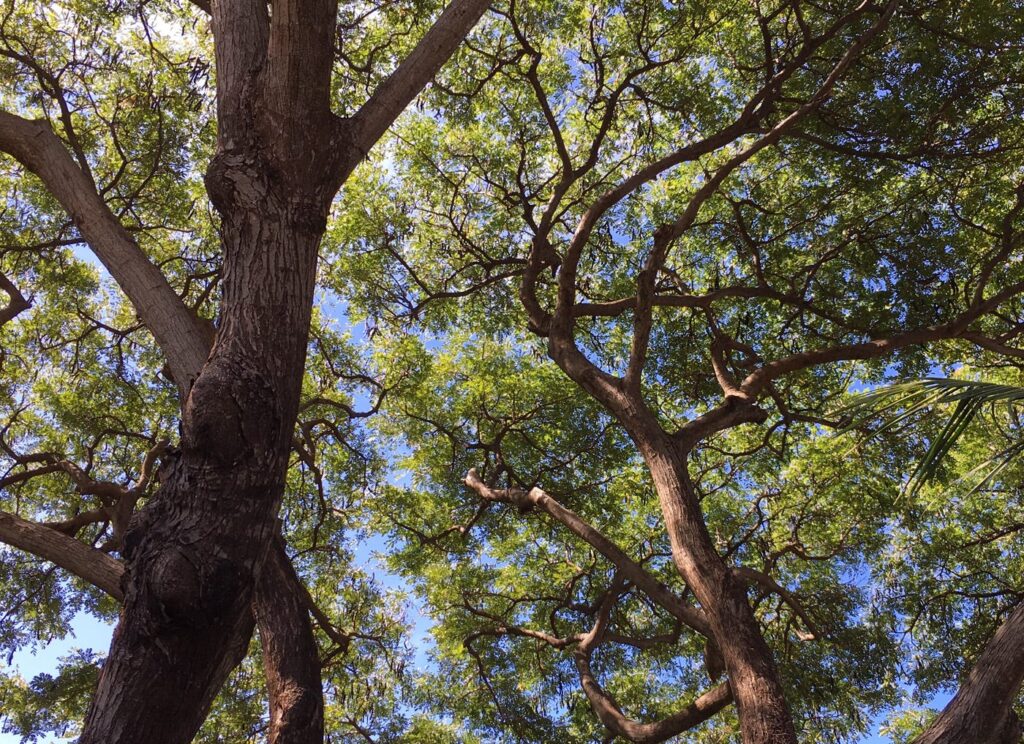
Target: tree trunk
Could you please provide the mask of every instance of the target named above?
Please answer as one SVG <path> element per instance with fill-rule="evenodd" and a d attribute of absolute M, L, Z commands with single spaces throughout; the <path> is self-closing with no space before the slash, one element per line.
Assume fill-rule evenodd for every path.
<path fill-rule="evenodd" d="M 796 738 L 789 710 L 771 651 L 764 639 L 747 598 L 745 585 L 736 579 L 716 550 L 706 527 L 697 498 L 688 475 L 684 456 L 669 442 L 656 436 L 636 438 L 652 475 L 663 513 L 676 567 L 694 594 L 705 614 L 724 661 L 740 722 L 743 742 L 747 744 L 795 744 Z"/>
<path fill-rule="evenodd" d="M 87 717 L 81 744 L 190 741 L 207 714 L 208 706 L 238 658 L 230 653 L 241 623 L 249 623 L 254 586 L 269 542 L 277 531 L 276 516 L 283 491 L 289 445 L 297 410 L 312 306 L 316 253 L 325 222 L 326 204 L 320 205 L 318 218 L 309 202 L 290 194 L 284 198 L 263 171 L 247 163 L 240 167 L 220 164 L 214 177 L 231 183 L 232 193 L 221 193 L 224 251 L 224 314 L 210 358 L 191 391 L 184 412 L 180 453 L 161 472 L 161 487 L 151 502 L 136 516 L 125 538 L 126 596 L 122 617 L 95 697 Z"/>
<path fill-rule="evenodd" d="M 734 576 L 717 551 L 706 527 L 702 511 L 687 469 L 687 448 L 664 431 L 654 414 L 645 405 L 636 379 L 633 387 L 594 366 L 576 346 L 572 333 L 572 314 L 559 309 L 550 325 L 549 354 L 562 370 L 605 407 L 625 429 L 639 449 L 652 476 L 670 541 L 674 565 L 700 604 L 723 658 L 740 722 L 742 739 L 745 744 L 796 744 L 796 736 L 778 671 L 746 596 L 745 585 Z M 559 308 L 573 308 L 574 278 L 561 267 L 559 277 Z M 732 407 L 727 415 L 740 416 L 751 412 Z"/>
<path fill-rule="evenodd" d="M 322 744 L 324 737 L 324 706 L 320 662 L 306 604 L 298 589 L 298 579 L 284 549 L 284 542 L 280 538 L 275 540 L 269 552 L 257 585 L 254 608 L 263 654 L 269 697 L 270 725 L 267 744 Z"/>
<path fill-rule="evenodd" d="M 215 0 L 210 5 L 217 76 L 218 149 L 206 177 L 207 192 L 222 218 L 222 298 L 219 328 L 209 357 L 188 393 L 183 412 L 180 450 L 162 470 L 160 489 L 132 521 L 124 540 L 125 605 L 79 744 L 172 744 L 189 742 L 205 718 L 212 699 L 243 651 L 237 639 L 250 637 L 254 591 L 277 521 L 303 376 L 314 292 L 317 254 L 331 202 L 342 182 L 396 117 L 445 62 L 489 5 L 489 0 L 454 0 L 407 58 L 351 120 L 338 119 L 330 109 L 337 0 L 274 0 L 272 16 L 263 0 Z M 289 671 L 273 682 L 283 691 L 293 675 Z"/>
<path fill-rule="evenodd" d="M 913 744 L 1019 744 L 1022 740 L 1022 724 L 1012 708 L 1024 679 L 1024 603 L 1021 603 L 996 631 L 958 692 L 942 712 Z"/>

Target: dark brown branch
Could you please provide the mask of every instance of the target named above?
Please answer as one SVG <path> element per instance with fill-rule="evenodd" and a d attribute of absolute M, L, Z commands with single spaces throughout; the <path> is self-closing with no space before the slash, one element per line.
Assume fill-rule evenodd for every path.
<path fill-rule="evenodd" d="M 708 720 L 732 702 L 732 697 L 728 684 L 721 684 L 702 694 L 686 707 L 657 722 L 641 723 L 627 717 L 615 701 L 600 685 L 592 671 L 586 654 L 576 653 L 576 664 L 583 689 L 596 715 L 611 732 L 632 742 L 653 744 L 667 740 Z"/>
<path fill-rule="evenodd" d="M 31 307 L 31 303 L 25 298 L 11 280 L 0 271 L 0 289 L 9 296 L 9 303 L 4 307 L 0 309 L 0 327 L 12 320 L 19 314 Z"/>
<path fill-rule="evenodd" d="M 412 51 L 389 77 L 379 86 L 352 119 L 352 143 L 361 160 L 398 116 L 427 85 L 490 6 L 492 0 L 453 0 Z"/>
<path fill-rule="evenodd" d="M 149 259 L 117 219 L 97 192 L 90 178 L 73 159 L 64 145 L 46 122 L 28 120 L 0 110 L 0 150 L 11 155 L 42 180 L 47 188 L 69 213 L 84 238 L 127 296 L 163 351 L 183 399 L 205 361 L 208 350 L 205 333 L 197 316 L 184 305 L 163 274 Z"/>
<path fill-rule="evenodd" d="M 810 633 L 802 633 L 798 636 L 805 641 L 820 639 L 823 637 L 816 625 L 807 613 L 801 602 L 794 594 L 776 582 L 771 576 L 755 569 L 744 566 L 739 566 L 732 569 L 735 575 L 746 582 L 756 584 L 771 592 L 778 594 L 794 612 L 803 621 Z"/>
<path fill-rule="evenodd" d="M 600 685 L 592 671 L 590 661 L 593 650 L 607 639 L 612 610 L 624 587 L 624 574 L 617 574 L 615 581 L 603 599 L 593 628 L 581 638 L 573 656 L 583 689 L 596 715 L 610 731 L 633 742 L 651 744 L 664 741 L 709 719 L 733 700 L 728 684 L 722 684 L 703 694 L 685 708 L 659 721 L 647 723 L 641 723 L 627 717 L 615 701 Z"/>
<path fill-rule="evenodd" d="M 305 591 L 285 551 L 283 539 L 277 538 L 273 542 L 257 582 L 253 603 L 253 610 L 263 651 L 270 710 L 268 744 L 310 744 L 323 741 L 323 694 L 318 650 L 311 628 L 304 595 Z"/>
<path fill-rule="evenodd" d="M 880 357 L 906 347 L 939 340 L 956 338 L 967 332 L 970 324 L 985 313 L 994 309 L 1007 300 L 1024 293 L 1024 282 L 1018 282 L 1007 287 L 981 303 L 974 305 L 951 322 L 917 329 L 885 338 L 879 338 L 864 342 L 798 353 L 766 364 L 753 372 L 743 381 L 741 388 L 749 396 L 757 396 L 768 382 L 791 372 L 834 361 L 871 359 Z"/>

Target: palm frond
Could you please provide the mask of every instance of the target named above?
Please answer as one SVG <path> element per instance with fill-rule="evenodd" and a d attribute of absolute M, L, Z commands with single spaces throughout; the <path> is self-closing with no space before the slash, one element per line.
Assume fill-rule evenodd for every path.
<path fill-rule="evenodd" d="M 939 435 L 933 439 L 928 450 L 908 481 L 908 493 L 913 496 L 923 484 L 934 478 L 942 461 L 974 420 L 987 408 L 1005 407 L 1009 409 L 1024 401 L 1024 387 L 979 381 L 938 378 L 927 378 L 887 386 L 859 396 L 852 403 L 841 410 L 841 414 L 855 416 L 843 431 L 861 427 L 871 419 L 882 416 L 883 422 L 873 435 L 880 434 L 919 414 L 931 414 L 944 405 L 957 404 Z M 983 478 L 973 487 L 972 491 L 989 482 L 1024 450 L 1024 443 L 1018 442 L 1005 449 L 971 471 L 966 477 L 982 472 Z"/>

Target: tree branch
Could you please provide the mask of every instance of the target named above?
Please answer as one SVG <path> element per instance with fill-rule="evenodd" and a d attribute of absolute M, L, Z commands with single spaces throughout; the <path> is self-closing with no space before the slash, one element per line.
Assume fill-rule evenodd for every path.
<path fill-rule="evenodd" d="M 253 607 L 263 653 L 270 707 L 268 744 L 310 744 L 323 741 L 323 695 L 318 651 L 303 595 L 305 591 L 285 550 L 283 538 L 279 536 L 272 543 L 255 588 Z"/>
<path fill-rule="evenodd" d="M 21 293 L 11 280 L 0 271 L 0 289 L 8 295 L 9 301 L 7 305 L 0 309 L 0 328 L 19 314 L 29 308 L 31 304 Z"/>
<path fill-rule="evenodd" d="M 643 744 L 651 744 L 664 741 L 709 719 L 732 701 L 732 695 L 728 684 L 722 684 L 702 695 L 687 707 L 659 721 L 648 723 L 641 723 L 626 717 L 616 702 L 600 685 L 591 668 L 590 659 L 594 649 L 606 640 L 611 618 L 611 613 L 624 585 L 625 573 L 619 573 L 601 603 L 596 621 L 591 631 L 584 635 L 574 653 L 574 659 L 583 689 L 597 717 L 610 731 L 631 741 Z"/>
<path fill-rule="evenodd" d="M 380 84 L 368 100 L 352 118 L 352 144 L 360 161 L 396 119 L 432 79 L 491 5 L 491 0 L 453 0 L 412 51 L 389 77 Z"/>
<path fill-rule="evenodd" d="M 125 293 L 162 350 L 183 399 L 206 359 L 209 344 L 199 318 L 183 304 L 162 273 L 148 258 L 106 205 L 89 178 L 75 162 L 64 145 L 46 122 L 28 120 L 0 110 L 0 150 L 9 154 L 37 176 L 67 211 L 94 252 Z"/>
<path fill-rule="evenodd" d="M 470 469 L 465 479 L 465 484 L 485 500 L 512 504 L 522 509 L 536 508 L 546 513 L 593 547 L 615 566 L 621 574 L 677 619 L 704 636 L 709 636 L 711 632 L 706 619 L 701 611 L 687 604 L 651 575 L 610 540 L 538 487 L 528 491 L 516 488 L 500 490 L 492 489 L 481 480 L 475 469 Z"/>
<path fill-rule="evenodd" d="M 124 569 L 121 563 L 108 555 L 50 527 L 28 521 L 9 513 L 0 512 L 0 541 L 49 561 L 102 590 L 119 601 L 123 601 L 124 596 L 120 584 Z"/>
<path fill-rule="evenodd" d="M 802 620 L 810 633 L 806 634 L 798 634 L 802 640 L 815 640 L 823 637 L 816 625 L 807 613 L 801 602 L 794 594 L 774 580 L 770 575 L 746 566 L 737 566 L 732 569 L 734 575 L 747 582 L 759 585 L 767 590 L 779 595 Z"/>

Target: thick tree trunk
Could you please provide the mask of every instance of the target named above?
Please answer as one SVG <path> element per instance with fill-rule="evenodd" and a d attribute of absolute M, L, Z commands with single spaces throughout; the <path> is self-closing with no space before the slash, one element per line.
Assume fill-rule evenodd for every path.
<path fill-rule="evenodd" d="M 269 552 L 257 585 L 254 611 L 263 652 L 269 698 L 270 727 L 268 734 L 268 744 L 322 744 L 324 737 L 324 707 L 320 661 L 305 601 L 298 589 L 298 578 L 284 550 L 283 540 L 276 539 Z"/>
<path fill-rule="evenodd" d="M 243 623 L 249 623 L 254 586 L 266 549 L 278 529 L 276 521 L 299 396 L 312 303 L 316 253 L 324 223 L 326 204 L 320 205 L 318 221 L 307 202 L 282 197 L 260 171 L 248 165 L 224 168 L 216 177 L 229 180 L 234 189 L 224 215 L 224 313 L 211 357 L 191 392 L 184 410 L 181 451 L 161 472 L 162 484 L 156 496 L 135 518 L 124 542 L 127 564 L 125 608 L 80 743 L 189 742 L 204 719 L 214 695 L 240 657 L 230 653 Z"/>
<path fill-rule="evenodd" d="M 653 478 L 663 513 L 676 567 L 694 594 L 705 614 L 724 661 L 740 721 L 743 741 L 747 744 L 795 744 L 796 737 L 785 696 L 773 658 L 747 599 L 745 585 L 736 579 L 716 550 L 706 527 L 697 497 L 688 476 L 684 456 L 669 442 L 654 436 L 636 438 Z"/>
<path fill-rule="evenodd" d="M 1019 744 L 1022 740 L 1022 724 L 1012 708 L 1024 680 L 1024 603 L 1021 603 L 998 629 L 985 648 L 958 692 L 934 722 L 913 744 Z"/>
<path fill-rule="evenodd" d="M 444 63 L 489 5 L 489 0 L 455 0 L 410 55 L 351 120 L 340 120 L 330 108 L 337 0 L 282 0 L 273 4 L 273 15 L 262 0 L 215 0 L 210 5 L 217 72 L 218 151 L 206 174 L 207 190 L 222 219 L 222 297 L 220 323 L 210 355 L 191 388 L 184 407 L 180 453 L 163 469 L 159 492 L 134 519 L 125 537 L 125 606 L 79 744 L 176 744 L 190 741 L 229 671 L 241 657 L 237 639 L 250 637 L 254 591 L 277 521 L 302 381 L 314 292 L 317 252 L 331 201 L 343 181 L 382 133 Z M 293 672 L 284 672 L 275 682 L 284 691 Z"/>

